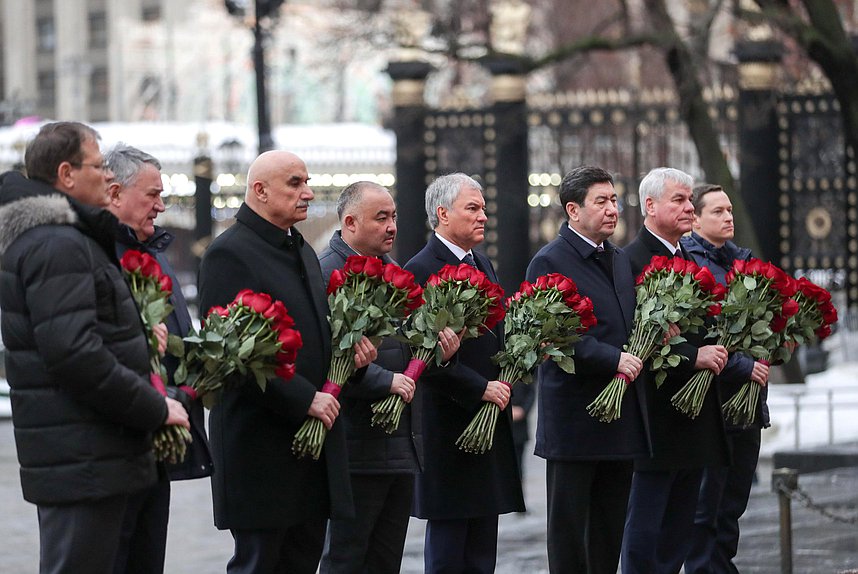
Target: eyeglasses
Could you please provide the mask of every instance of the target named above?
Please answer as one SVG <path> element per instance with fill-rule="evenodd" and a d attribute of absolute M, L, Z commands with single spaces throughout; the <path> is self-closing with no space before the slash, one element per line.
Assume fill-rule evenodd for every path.
<path fill-rule="evenodd" d="M 98 163 L 77 162 L 79 163 L 72 163 L 72 165 L 76 167 L 89 166 L 99 171 L 106 172 L 110 170 L 109 164 L 106 162 Z"/>

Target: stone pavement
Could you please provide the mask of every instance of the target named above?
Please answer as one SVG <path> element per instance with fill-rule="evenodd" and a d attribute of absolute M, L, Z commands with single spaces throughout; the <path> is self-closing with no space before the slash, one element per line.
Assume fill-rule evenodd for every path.
<path fill-rule="evenodd" d="M 212 525 L 211 496 L 207 479 L 173 483 L 173 500 L 167 552 L 166 573 L 171 574 L 204 574 L 222 572 L 231 554 L 232 542 L 229 533 L 217 531 Z M 38 533 L 35 507 L 23 501 L 21 497 L 11 421 L 0 419 L 0 569 L 3 574 L 31 574 L 38 570 Z M 527 514 L 501 516 L 497 574 L 538 574 L 547 571 L 545 538 L 544 462 L 530 455 L 526 462 L 525 497 L 529 510 Z M 794 574 L 834 574 L 850 569 L 858 569 L 858 526 L 835 523 L 793 503 Z M 764 461 L 760 469 L 760 483 L 754 489 L 748 511 L 742 521 L 742 537 L 737 564 L 742 574 L 780 574 L 777 500 L 770 487 L 771 466 Z M 799 484 L 815 500 L 827 505 L 836 504 L 841 512 L 854 516 L 858 510 L 858 468 L 852 467 L 799 476 Z M 423 521 L 411 520 L 402 570 L 406 574 L 422 573 Z"/>

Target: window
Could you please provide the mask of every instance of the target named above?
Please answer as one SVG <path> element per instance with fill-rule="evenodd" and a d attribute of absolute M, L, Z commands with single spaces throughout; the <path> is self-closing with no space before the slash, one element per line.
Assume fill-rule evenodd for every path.
<path fill-rule="evenodd" d="M 108 39 L 108 34 L 106 16 L 104 11 L 90 12 L 88 23 L 88 40 L 90 49 L 102 49 L 107 47 Z"/>
<path fill-rule="evenodd" d="M 93 69 L 90 78 L 90 103 L 102 103 L 107 102 L 109 94 L 108 72 L 106 67 L 102 66 L 98 66 Z"/>
<path fill-rule="evenodd" d="M 38 73 L 38 79 L 37 77 L 39 100 L 38 98 L 39 107 L 44 108 L 52 108 L 55 103 L 55 74 L 51 71 L 42 71 Z"/>
<path fill-rule="evenodd" d="M 44 17 L 42 18 L 38 18 L 36 23 L 37 31 L 37 47 L 38 51 L 43 53 L 48 52 L 52 52 L 55 48 L 56 44 L 56 40 L 53 17 Z"/>

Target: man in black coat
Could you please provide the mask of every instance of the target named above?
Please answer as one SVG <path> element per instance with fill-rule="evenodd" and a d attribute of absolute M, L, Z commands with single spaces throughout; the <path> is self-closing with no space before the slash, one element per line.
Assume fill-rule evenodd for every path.
<path fill-rule="evenodd" d="M 212 478 L 215 525 L 220 529 L 231 529 L 236 549 L 226 572 L 247 574 L 265 572 L 315 573 L 321 555 L 327 518 L 349 517 L 353 513 L 343 426 L 338 422 L 339 403 L 333 395 L 321 391 L 331 359 L 331 337 L 325 288 L 316 254 L 293 225 L 305 219 L 313 196 L 305 163 L 292 153 L 271 150 L 260 155 L 249 168 L 245 201 L 237 214 L 235 224 L 214 240 L 202 259 L 199 282 L 201 309 L 228 305 L 242 288 L 265 293 L 284 303 L 304 341 L 297 357 L 296 374 L 290 381 L 270 378 L 264 392 L 251 378 L 223 393 L 209 417 L 211 449 L 216 469 Z M 295 458 L 290 448 L 296 432 L 308 415 L 319 418 L 329 430 L 319 461 Z M 357 345 L 355 363 L 360 369 L 370 363 L 377 354 L 366 338 Z"/>
<path fill-rule="evenodd" d="M 724 346 L 704 344 L 705 332 L 694 334 L 682 333 L 689 341 L 677 345 L 675 351 L 684 358 L 676 368 L 670 369 L 662 386 L 656 390 L 653 373 L 645 371 L 645 377 L 637 384 L 645 393 L 652 441 L 653 457 L 636 459 L 622 549 L 622 567 L 624 574 L 659 574 L 678 573 L 689 549 L 699 486 L 704 466 L 727 464 L 729 459 L 717 385 L 711 385 L 699 416 L 693 420 L 671 405 L 671 398 L 698 369 L 709 369 L 718 374 L 725 366 L 728 356 Z M 641 208 L 645 217 L 644 226 L 635 240 L 624 249 L 631 259 L 633 273 L 637 276 L 655 255 L 686 257 L 679 244 L 680 236 L 691 230 L 694 209 L 691 202 L 693 179 L 682 171 L 670 168 L 655 168 L 641 180 L 639 191 Z"/>
<path fill-rule="evenodd" d="M 498 515 L 523 510 L 524 506 L 511 432 L 509 412 L 503 411 L 497 422 L 492 450 L 482 454 L 470 454 L 458 449 L 455 442 L 485 401 L 491 401 L 504 410 L 509 402 L 510 390 L 506 384 L 496 380 L 500 369 L 490 359 L 503 345 L 502 322 L 493 331 L 463 342 L 451 365 L 444 368 L 429 370 L 421 377 L 423 430 L 425 458 L 424 470 L 416 478 L 413 516 L 428 519 L 424 549 L 425 571 L 429 573 L 493 572 L 496 564 Z M 484 240 L 485 205 L 480 184 L 464 174 L 458 173 L 440 177 L 427 187 L 425 202 L 429 222 L 434 231 L 426 246 L 407 263 L 405 268 L 413 272 L 418 282 L 423 283 L 445 265 L 472 264 L 496 283 L 497 278 L 489 258 L 472 249 Z"/>
<path fill-rule="evenodd" d="M 755 420 L 747 426 L 727 424 L 727 437 L 732 455 L 732 464 L 705 468 L 700 489 L 692 537 L 693 543 L 684 566 L 686 574 L 729 574 L 738 572 L 732 561 L 737 553 L 739 538 L 739 519 L 747 507 L 758 460 L 761 441 L 761 429 L 770 425 L 766 401 L 766 387 L 769 369 L 767 365 L 744 353 L 731 353 L 727 365 L 714 383 L 723 386 L 721 399 L 727 400 L 734 395 L 745 381 L 752 380 L 762 387 Z M 693 200 L 695 212 L 692 235 L 681 238 L 682 246 L 696 263 L 709 269 L 719 283 L 724 284 L 726 275 L 736 260 L 748 260 L 751 256 L 751 250 L 733 244 L 734 229 L 731 200 L 720 186 L 705 183 L 695 186 Z"/>
<path fill-rule="evenodd" d="M 541 249 L 528 266 L 527 281 L 549 273 L 560 273 L 574 280 L 580 293 L 592 300 L 597 321 L 575 346 L 575 374 L 566 373 L 550 360 L 539 369 L 539 391 L 536 454 L 546 459 L 548 518 L 548 554 L 550 571 L 558 573 L 615 574 L 619 558 L 634 458 L 650 455 L 641 399 L 637 384 L 630 384 L 623 398 L 621 419 L 605 424 L 588 414 L 587 407 L 618 372 L 634 381 L 644 365 L 639 358 L 623 351 L 632 328 L 636 300 L 634 280 L 628 255 L 607 240 L 614 232 L 618 219 L 617 197 L 610 174 L 599 167 L 583 166 L 570 171 L 561 181 L 560 198 L 568 221 L 560 228 L 559 237 Z"/>
<path fill-rule="evenodd" d="M 410 355 L 409 347 L 389 336 L 381 343 L 377 360 L 369 366 L 359 385 L 346 385 L 341 396 L 341 418 L 346 432 L 355 515 L 353 519 L 334 519 L 330 521 L 320 569 L 321 574 L 362 572 L 397 574 L 400 569 L 413 495 L 414 474 L 420 471 L 423 453 L 419 406 L 414 381 L 402 373 L 407 366 Z M 360 255 L 379 258 L 386 264 L 396 263 L 390 256 L 397 230 L 396 206 L 388 190 L 373 182 L 361 181 L 345 187 L 338 200 L 337 210 L 342 229 L 334 232 L 327 247 L 319 256 L 323 278 L 328 278 L 335 269 L 341 269 L 349 256 Z M 389 436 L 382 428 L 372 426 L 372 404 L 390 395 L 397 394 L 406 402 L 397 430 Z M 441 338 L 442 349 L 450 349 L 449 356 L 458 349 L 458 338 L 447 328 Z"/>
<path fill-rule="evenodd" d="M 29 179 L 14 171 L 3 175 L 0 190 L 0 299 L 8 381 L 10 386 L 23 497 L 38 506 L 41 572 L 112 572 L 127 503 L 132 494 L 152 486 L 157 478 L 150 434 L 164 424 L 188 425 L 187 413 L 177 401 L 162 397 L 150 384 L 147 338 L 136 306 L 118 264 L 115 251 L 117 219 L 103 208 L 107 205 L 107 171 L 94 130 L 74 121 L 46 124 L 28 146 L 25 157 Z"/>
<path fill-rule="evenodd" d="M 164 252 L 174 239 L 168 231 L 155 225 L 155 220 L 165 209 L 161 196 L 163 189 L 159 162 L 156 158 L 136 148 L 119 142 L 105 156 L 114 177 L 108 187 L 110 202 L 108 208 L 121 222 L 116 246 L 117 256 L 121 258 L 129 248 L 152 255 L 172 281 L 173 291 L 168 301 L 174 308 L 166 320 L 168 332 L 179 337 L 185 337 L 192 327 L 191 318 L 179 283 Z M 170 480 L 181 480 L 211 476 L 212 466 L 204 424 L 204 414 L 201 402 L 192 399 L 193 390 L 188 387 L 181 389 L 172 384 L 174 372 L 178 366 L 178 359 L 166 354 L 161 360 L 168 374 L 167 387 L 168 395 L 180 401 L 190 415 L 193 442 L 188 445 L 185 459 L 177 464 L 158 464 L 159 479 L 155 486 L 135 495 L 129 502 L 114 573 L 162 573 L 164 568 L 170 501 Z"/>

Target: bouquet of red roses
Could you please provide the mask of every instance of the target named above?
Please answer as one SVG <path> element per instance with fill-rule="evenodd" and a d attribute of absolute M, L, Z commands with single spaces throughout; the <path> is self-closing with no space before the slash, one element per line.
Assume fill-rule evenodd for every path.
<path fill-rule="evenodd" d="M 790 277 L 775 265 L 752 258 L 746 261 L 737 260 L 726 276 L 726 295 L 716 320 L 714 332 L 717 336 L 717 344 L 724 346 L 730 352 L 741 351 L 748 352 L 757 358 L 769 362 L 771 353 L 782 344 L 771 325 L 774 317 L 788 318 L 797 312 L 799 306 L 790 298 L 795 292 L 795 286 Z M 715 375 L 711 370 L 703 369 L 696 372 L 683 387 L 672 397 L 671 402 L 682 412 L 693 418 L 699 415 L 704 397 Z M 757 388 L 752 390 L 758 395 L 759 387 L 755 384 Z"/>
<path fill-rule="evenodd" d="M 518 381 L 528 384 L 532 382 L 534 369 L 548 359 L 555 361 L 565 372 L 574 373 L 574 344 L 580 340 L 582 334 L 596 323 L 591 300 L 580 295 L 574 282 L 562 274 L 552 273 L 537 278 L 533 283 L 523 282 L 516 293 L 507 300 L 504 337 L 504 350 L 497 353 L 492 359 L 500 368 L 499 380 L 513 385 Z M 482 454 L 492 448 L 495 428 L 500 409 L 495 403 L 484 402 L 477 414 L 456 441 L 459 448 L 468 452 Z"/>
<path fill-rule="evenodd" d="M 692 261 L 677 257 L 671 259 L 655 255 L 637 278 L 635 318 L 631 336 L 624 350 L 644 361 L 652 359 L 651 367 L 656 373 L 655 386 L 660 386 L 667 374 L 666 369 L 676 367 L 683 358 L 672 352 L 672 346 L 686 340 L 681 335 L 672 338 L 664 344 L 660 343 L 671 324 L 677 325 L 681 333 L 696 331 L 704 324 L 706 315 L 717 313 L 716 303 L 723 295 L 723 287 L 718 284 L 708 269 L 699 267 Z M 611 422 L 620 417 L 623 397 L 627 386 L 632 382 L 625 373 L 617 373 L 606 387 L 587 408 L 589 414 L 604 422 Z"/>
<path fill-rule="evenodd" d="M 462 339 L 477 337 L 482 332 L 492 329 L 504 316 L 502 288 L 489 280 L 485 274 L 471 265 L 462 263 L 457 266 L 447 265 L 428 278 L 423 293 L 425 303 L 415 311 L 403 329 L 402 336 L 412 349 L 412 358 L 404 373 L 416 381 L 430 362 L 441 364 L 442 353 L 438 343 L 438 335 L 446 326 L 458 333 L 465 331 Z M 378 408 L 373 417 L 372 424 L 383 426 L 387 432 L 393 432 L 398 424 L 398 413 Z"/>
<path fill-rule="evenodd" d="M 353 347 L 365 336 L 374 340 L 394 334 L 401 320 L 422 303 L 422 288 L 414 283 L 412 274 L 392 264 L 385 264 L 377 257 L 349 256 L 342 270 L 335 270 L 331 276 L 328 288 L 328 297 L 332 338 L 332 359 L 325 384 L 321 390 L 337 397 L 345 383 L 355 370 Z M 299 457 L 310 455 L 314 460 L 318 460 L 328 431 L 321 420 L 309 415 L 295 435 L 292 447 L 293 453 Z"/>
<path fill-rule="evenodd" d="M 129 284 L 132 295 L 140 311 L 141 318 L 147 333 L 150 364 L 150 383 L 163 396 L 167 395 L 165 384 L 167 373 L 161 363 L 158 348 L 158 341 L 153 331 L 154 326 L 164 322 L 172 311 L 172 306 L 167 302 L 172 292 L 172 282 L 170 277 L 164 273 L 153 256 L 136 250 L 127 250 L 120 259 L 120 265 Z M 156 460 L 174 464 L 184 460 L 188 444 L 193 440 L 187 428 L 176 425 L 165 425 L 156 431 L 153 438 L 153 448 Z"/>
<path fill-rule="evenodd" d="M 761 318 L 755 322 L 756 330 L 751 339 L 745 338 L 737 348 L 752 355 L 758 360 L 767 364 L 776 361 L 783 362 L 788 361 L 795 346 L 784 343 L 802 344 L 826 338 L 831 332 L 830 325 L 837 321 L 837 313 L 831 301 L 830 293 L 803 277 L 795 281 L 782 272 L 773 272 L 764 266 L 772 264 L 759 263 L 752 260 L 748 262 L 737 261 L 731 273 L 736 274 L 756 274 L 765 277 L 774 275 L 767 289 L 776 291 L 773 309 L 750 316 Z M 733 424 L 751 424 L 755 419 L 761 386 L 753 381 L 748 381 L 722 407 L 725 417 Z M 770 318 L 765 326 L 758 324 Z M 758 284 L 756 288 L 760 290 L 766 289 Z"/>
<path fill-rule="evenodd" d="M 226 307 L 216 306 L 210 309 L 198 332 L 193 332 L 183 339 L 188 348 L 174 376 L 176 383 L 190 386 L 195 397 L 199 396 L 208 409 L 217 402 L 221 390 L 243 381 L 246 375 L 252 374 L 258 386 L 264 393 L 269 378 L 278 377 L 287 381 L 294 376 L 297 353 L 303 344 L 300 333 L 293 328 L 294 321 L 281 301 L 272 299 L 269 294 L 243 289 Z"/>

